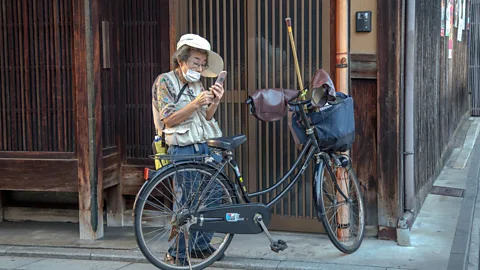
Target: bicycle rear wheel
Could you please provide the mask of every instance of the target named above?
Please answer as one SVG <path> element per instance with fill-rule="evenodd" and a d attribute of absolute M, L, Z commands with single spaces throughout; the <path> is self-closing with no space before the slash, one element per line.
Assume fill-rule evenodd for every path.
<path fill-rule="evenodd" d="M 204 269 L 221 257 L 231 242 L 234 235 L 211 232 L 196 232 L 189 229 L 188 223 L 195 223 L 192 217 L 200 200 L 199 210 L 221 205 L 237 203 L 236 194 L 229 181 L 223 173 L 219 174 L 215 179 L 211 179 L 216 172 L 217 168 L 198 163 L 187 163 L 183 164 L 172 165 L 160 174 L 153 177 L 140 192 L 134 211 L 135 215 L 134 224 L 137 243 L 141 251 L 150 263 L 161 269 L 173 270 L 182 269 L 190 269 L 190 263 L 193 269 Z"/>
<path fill-rule="evenodd" d="M 327 234 L 329 238 L 336 248 L 346 254 L 350 254 L 356 251 L 360 246 L 364 238 L 365 226 L 365 216 L 363 200 L 358 180 L 354 171 L 350 164 L 344 168 L 333 165 L 327 165 L 322 162 L 319 166 L 317 175 L 317 183 L 321 183 L 317 189 L 318 193 L 316 200 L 320 218 Z"/>

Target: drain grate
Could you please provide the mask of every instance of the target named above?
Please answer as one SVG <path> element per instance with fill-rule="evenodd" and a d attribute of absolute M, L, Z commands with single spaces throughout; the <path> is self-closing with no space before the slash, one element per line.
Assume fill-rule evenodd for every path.
<path fill-rule="evenodd" d="M 465 190 L 463 189 L 454 188 L 448 187 L 437 186 L 433 186 L 431 191 L 430 194 L 442 195 L 446 196 L 459 197 L 464 197 Z"/>

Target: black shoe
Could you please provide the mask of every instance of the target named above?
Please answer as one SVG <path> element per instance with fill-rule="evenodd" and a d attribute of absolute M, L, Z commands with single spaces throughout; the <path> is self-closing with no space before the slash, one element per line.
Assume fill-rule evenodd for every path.
<path fill-rule="evenodd" d="M 173 256 L 168 253 L 166 253 L 165 256 L 165 262 L 166 262 L 172 265 L 183 266 L 188 266 L 189 264 L 187 258 L 178 258 L 178 261 L 177 258 Z"/>
<path fill-rule="evenodd" d="M 214 253 L 216 252 L 216 249 L 210 245 L 208 245 L 210 246 L 202 250 L 197 250 L 193 249 L 190 254 L 191 259 L 192 258 L 205 259 L 209 257 Z M 225 256 L 223 252 L 221 256 L 218 260 L 222 260 Z"/>

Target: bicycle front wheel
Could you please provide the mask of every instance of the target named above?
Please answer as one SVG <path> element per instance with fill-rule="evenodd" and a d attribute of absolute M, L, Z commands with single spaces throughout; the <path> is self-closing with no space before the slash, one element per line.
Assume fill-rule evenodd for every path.
<path fill-rule="evenodd" d="M 319 195 L 316 201 L 319 212 L 319 216 L 329 238 L 336 248 L 342 252 L 348 254 L 355 252 L 360 246 L 363 240 L 365 229 L 365 216 L 363 200 L 359 182 L 351 165 L 344 167 L 331 166 L 321 163 L 319 167 L 317 183 L 321 183 L 319 186 Z"/>
<path fill-rule="evenodd" d="M 185 269 L 204 269 L 221 257 L 231 242 L 233 235 L 213 232 L 190 231 L 189 223 L 195 223 L 193 217 L 196 210 L 214 207 L 221 205 L 237 203 L 236 194 L 229 181 L 223 173 L 214 178 L 218 168 L 199 163 L 184 163 L 186 164 L 169 165 L 169 168 L 158 175 L 154 176 L 140 193 L 134 209 L 135 216 L 134 220 L 135 234 L 139 248 L 148 261 L 160 269 L 174 270 Z"/>

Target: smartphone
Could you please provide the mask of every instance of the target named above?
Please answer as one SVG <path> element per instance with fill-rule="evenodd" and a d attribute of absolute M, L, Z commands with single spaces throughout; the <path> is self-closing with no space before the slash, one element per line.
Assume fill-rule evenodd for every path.
<path fill-rule="evenodd" d="M 223 85 L 224 81 L 226 77 L 227 73 L 226 71 L 221 71 L 217 78 L 216 82 L 214 83 L 218 83 Z"/>
<path fill-rule="evenodd" d="M 226 71 L 221 71 L 218 76 L 216 80 L 215 84 L 218 83 L 222 85 L 223 85 L 224 82 L 226 77 L 227 73 Z M 215 95 L 212 90 L 212 92 L 214 95 L 215 98 Z"/>

